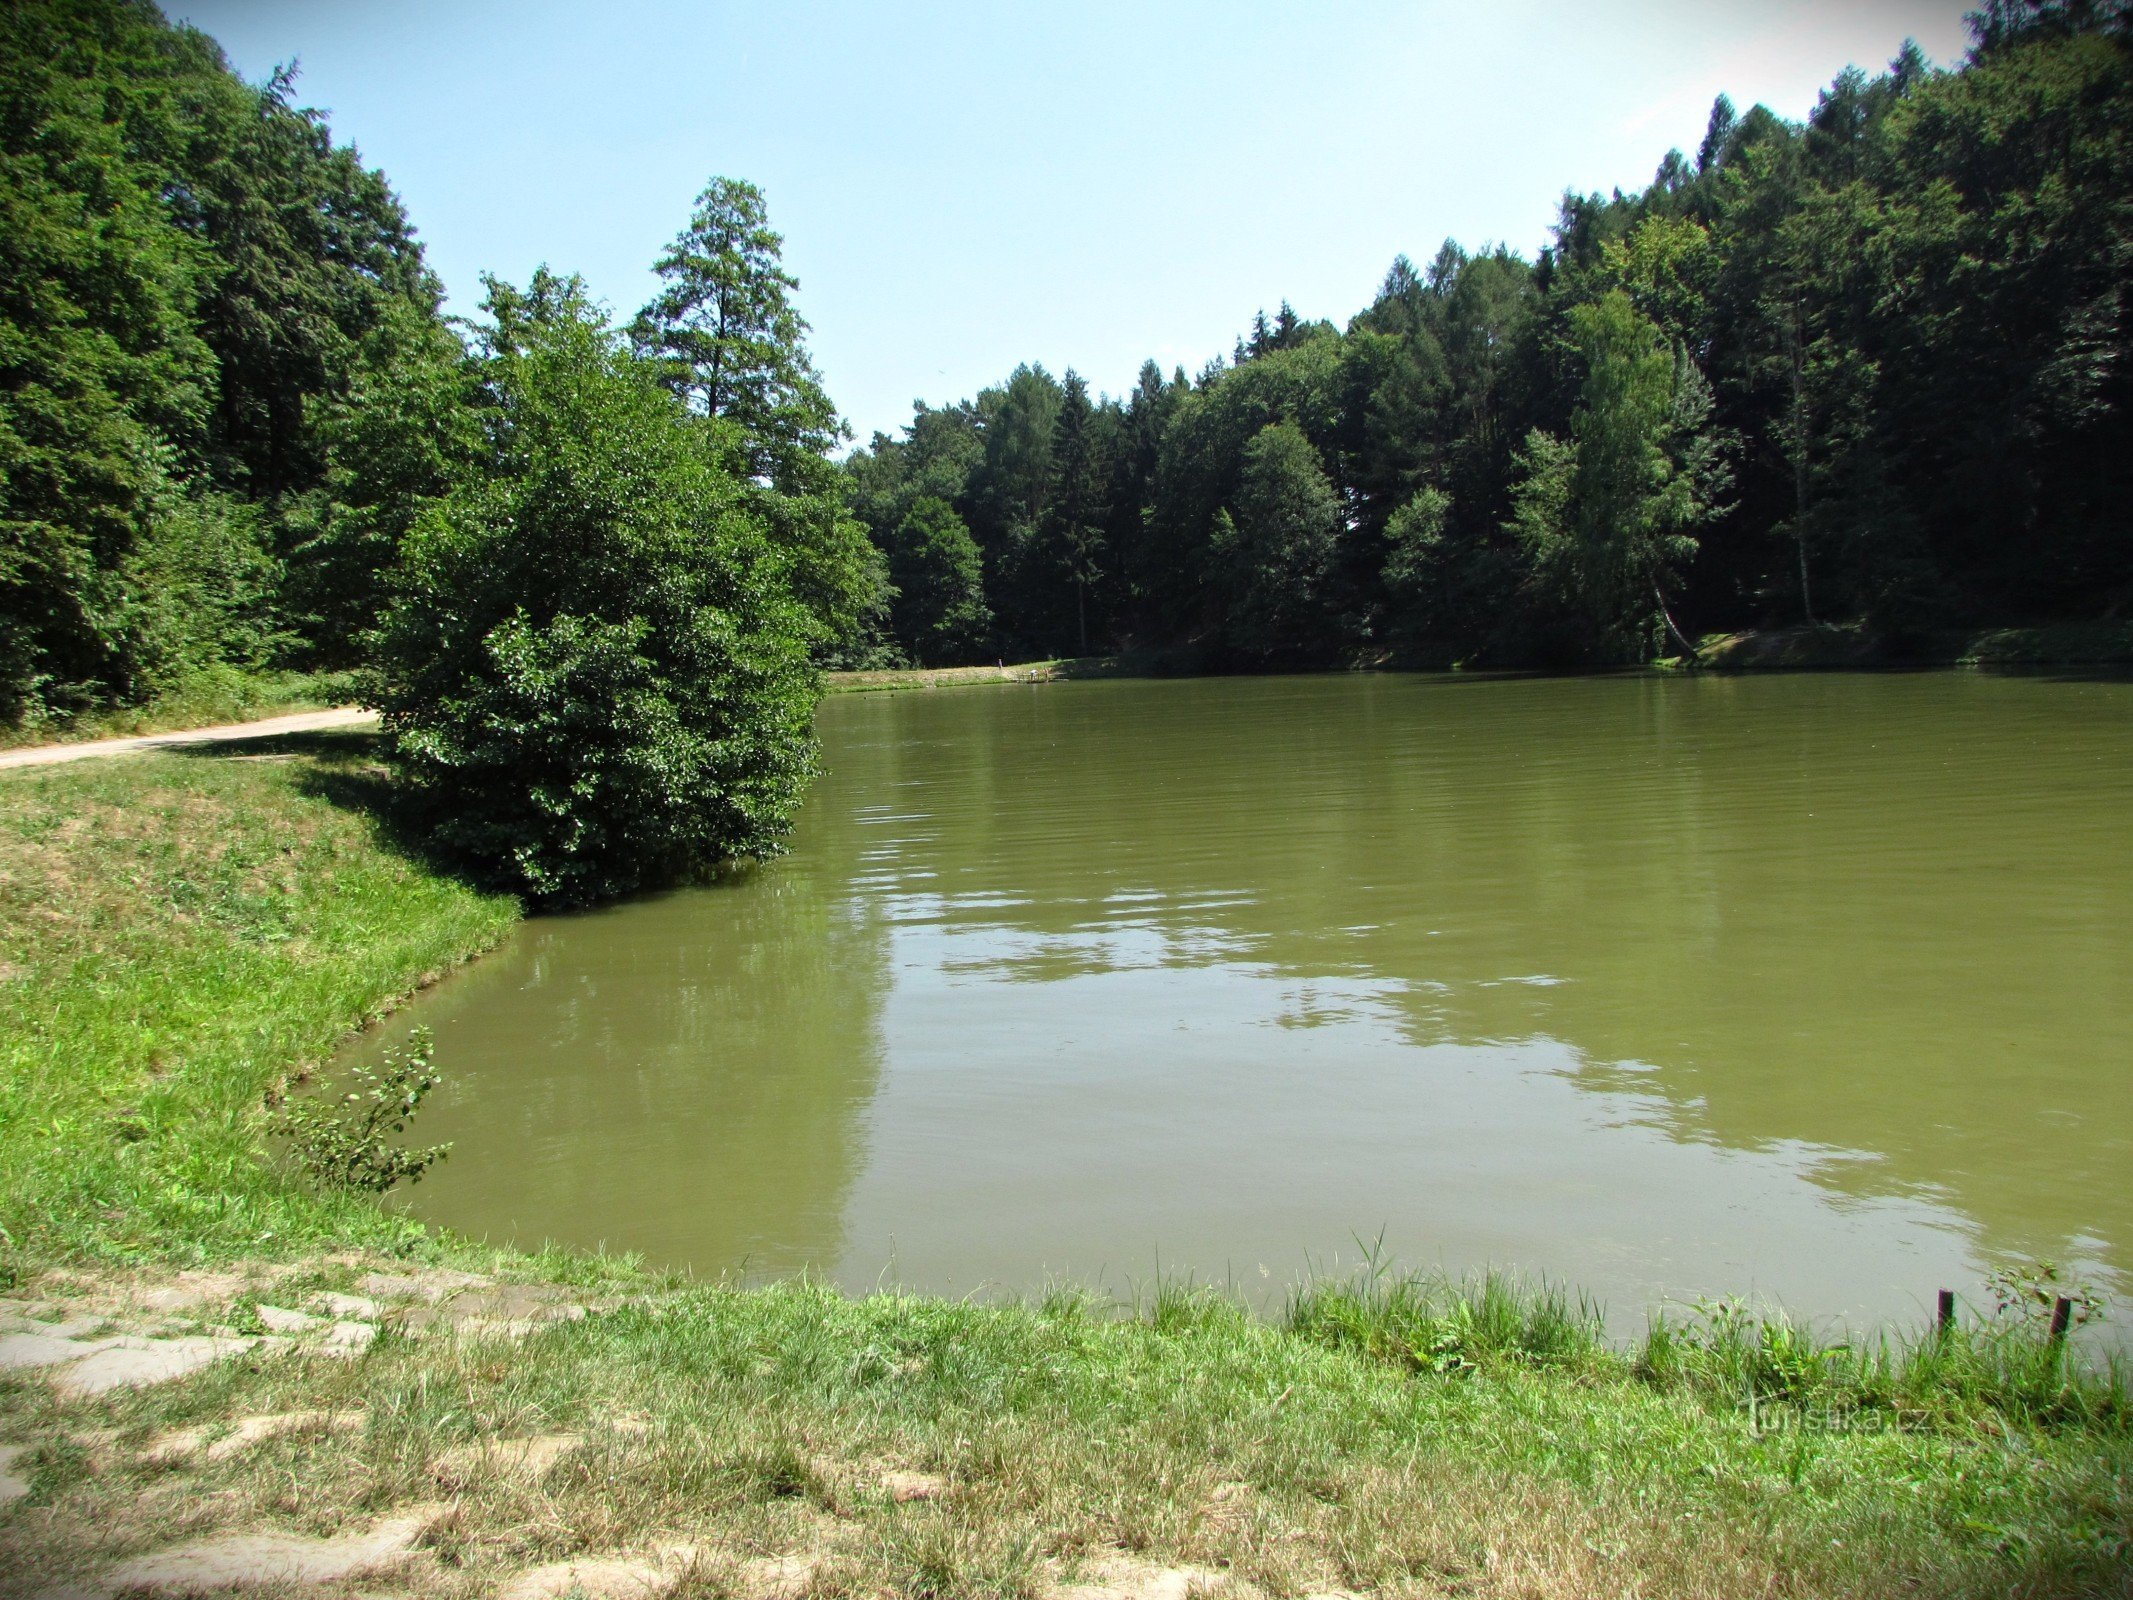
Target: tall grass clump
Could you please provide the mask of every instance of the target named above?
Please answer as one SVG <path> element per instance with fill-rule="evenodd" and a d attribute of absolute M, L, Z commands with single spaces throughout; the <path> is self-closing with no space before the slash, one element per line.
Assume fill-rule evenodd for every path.
<path fill-rule="evenodd" d="M 1393 1274 L 1375 1263 L 1346 1283 L 1311 1283 L 1292 1292 L 1285 1319 L 1290 1330 L 1315 1341 L 1423 1372 L 1452 1373 L 1512 1363 L 1538 1367 L 1581 1366 L 1607 1356 L 1600 1308 L 1583 1294 L 1575 1296 L 1545 1281 L 1530 1283 L 1494 1271 L 1461 1281 L 1440 1275 Z"/>

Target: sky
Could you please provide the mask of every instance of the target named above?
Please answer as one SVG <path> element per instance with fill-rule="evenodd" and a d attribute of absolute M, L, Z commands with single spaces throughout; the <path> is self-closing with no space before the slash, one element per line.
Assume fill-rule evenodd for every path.
<path fill-rule="evenodd" d="M 1531 253 L 1547 243 L 1561 193 L 1642 187 L 1671 146 L 1693 153 L 1717 93 L 1798 119 L 1847 63 L 1877 70 L 1910 37 L 1941 65 L 1962 53 L 1962 0 L 1596 0 L 1592 3 L 1182 0 L 1071 4 L 656 0 L 600 5 L 514 0 L 163 0 L 168 15 L 211 33 L 249 80 L 297 61 L 297 99 L 320 110 L 399 191 L 457 314 L 476 312 L 484 272 L 523 282 L 539 264 L 578 274 L 624 319 L 653 293 L 652 264 L 712 175 L 746 178 L 764 189 L 827 387 L 861 440 L 909 421 L 912 403 L 963 399 L 1027 361 L 1080 372 L 1099 392 L 1124 393 L 1145 358 L 1195 371 L 1286 297 L 1302 316 L 1344 322 L 1367 303 L 1397 253 L 1424 264 L 1446 237 Z"/>

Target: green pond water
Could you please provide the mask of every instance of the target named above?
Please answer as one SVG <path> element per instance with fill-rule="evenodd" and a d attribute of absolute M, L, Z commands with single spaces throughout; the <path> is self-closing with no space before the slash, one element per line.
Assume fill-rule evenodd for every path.
<path fill-rule="evenodd" d="M 2133 682 L 1946 675 L 1486 680 L 1411 675 L 1095 682 L 833 697 L 822 708 L 823 765 L 788 856 L 721 885 L 534 923 L 355 1047 L 372 1053 L 427 1024 L 445 1080 L 418 1131 L 456 1149 L 406 1201 L 420 1216 L 498 1241 L 604 1246 L 709 1274 L 814 1272 L 855 1288 L 1019 1292 L 1061 1277 L 1121 1291 L 1188 1274 L 1269 1303 L 1305 1272 L 1345 1269 L 1369 1242 L 1403 1265 L 1460 1271 L 1493 1264 L 1583 1285 L 1632 1327 L 1652 1305 L 1723 1293 L 1768 1297 L 1808 1317 L 1910 1321 L 2011 1258 L 2052 1258 L 2120 1291 L 2133 1271 Z"/>

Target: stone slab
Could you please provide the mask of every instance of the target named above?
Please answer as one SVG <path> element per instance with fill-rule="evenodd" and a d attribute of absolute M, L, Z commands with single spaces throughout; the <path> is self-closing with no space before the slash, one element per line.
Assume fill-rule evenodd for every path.
<path fill-rule="evenodd" d="M 364 1353 L 376 1339 L 378 1330 L 374 1324 L 341 1320 L 330 1325 L 325 1334 L 313 1348 L 317 1354 L 341 1358 L 354 1358 Z"/>
<path fill-rule="evenodd" d="M 75 1361 L 109 1348 L 116 1340 L 85 1341 L 34 1333 L 19 1333 L 0 1336 L 0 1369 L 35 1369 Z"/>
<path fill-rule="evenodd" d="M 260 1303 L 256 1309 L 261 1325 L 271 1333 L 293 1335 L 304 1333 L 325 1325 L 325 1319 L 303 1312 Z"/>
<path fill-rule="evenodd" d="M 430 1519 L 425 1513 L 387 1520 L 366 1533 L 316 1539 L 274 1532 L 222 1536 L 166 1550 L 125 1563 L 107 1576 L 107 1593 L 145 1592 L 180 1596 L 259 1584 L 321 1584 L 338 1582 L 407 1556 Z"/>
<path fill-rule="evenodd" d="M 110 1346 L 58 1370 L 53 1384 L 62 1395 L 72 1398 L 91 1396 L 119 1388 L 149 1386 L 185 1377 L 227 1356 L 249 1350 L 258 1341 L 247 1338 L 186 1337 L 169 1339 L 125 1339 L 110 1341 Z"/>

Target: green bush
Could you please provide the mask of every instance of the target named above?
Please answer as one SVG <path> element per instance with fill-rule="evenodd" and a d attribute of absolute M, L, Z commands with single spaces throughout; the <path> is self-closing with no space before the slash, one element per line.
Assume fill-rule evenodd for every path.
<path fill-rule="evenodd" d="M 812 765 L 812 617 L 794 597 L 790 557 L 753 510 L 720 425 L 688 412 L 588 301 L 581 284 L 541 273 L 525 293 L 492 281 L 480 398 L 486 448 L 415 519 L 390 580 L 386 612 L 374 638 L 374 694 L 411 795 L 438 847 L 488 881 L 547 907 L 581 904 L 667 881 L 732 856 L 767 853 L 786 828 Z"/>
<path fill-rule="evenodd" d="M 220 670 L 255 671 L 273 662 L 285 645 L 272 620 L 281 571 L 271 552 L 264 519 L 256 505 L 196 482 L 181 486 L 169 472 L 155 471 L 135 545 L 115 573 L 116 600 L 111 607 L 123 700 L 143 704 Z"/>

